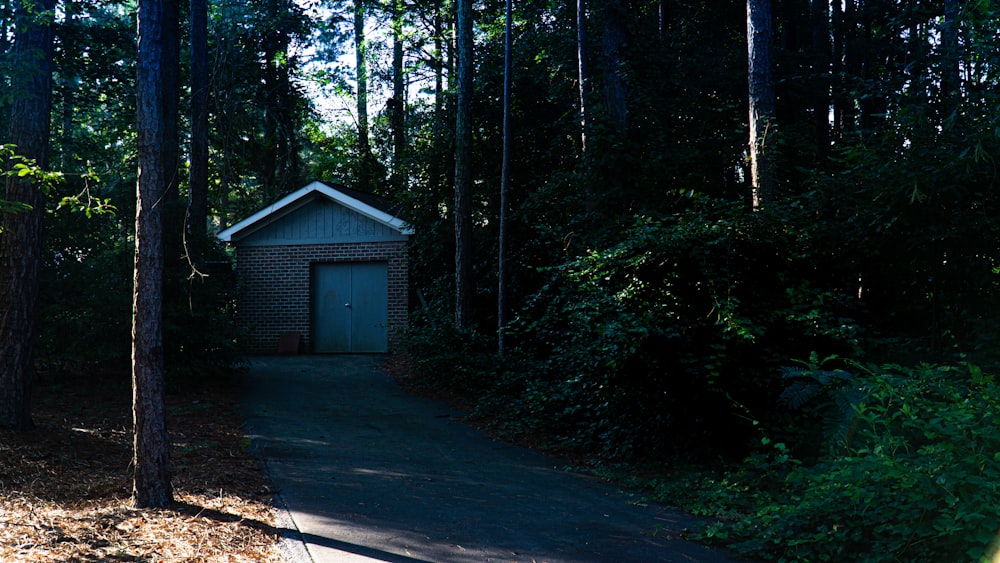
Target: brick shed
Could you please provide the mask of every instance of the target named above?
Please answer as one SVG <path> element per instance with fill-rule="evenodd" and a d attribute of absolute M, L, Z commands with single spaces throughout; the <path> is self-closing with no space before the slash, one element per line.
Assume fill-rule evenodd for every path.
<path fill-rule="evenodd" d="M 412 230 L 393 213 L 392 203 L 383 198 L 320 182 L 313 182 L 219 233 L 218 238 L 235 246 L 237 275 L 240 285 L 237 307 L 238 322 L 245 333 L 244 349 L 251 353 L 273 353 L 278 351 L 279 338 L 293 332 L 301 337 L 301 350 L 319 353 L 386 353 L 405 333 L 408 317 L 408 275 L 407 242 Z"/>

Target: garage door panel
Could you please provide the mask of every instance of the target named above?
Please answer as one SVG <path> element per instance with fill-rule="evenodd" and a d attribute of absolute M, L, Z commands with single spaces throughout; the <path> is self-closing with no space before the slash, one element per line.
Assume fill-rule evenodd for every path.
<path fill-rule="evenodd" d="M 349 268 L 338 267 L 334 264 L 320 264 L 314 269 L 313 294 L 313 335 L 316 352 L 350 352 L 350 333 L 351 315 L 348 305 L 351 299 L 351 273 Z"/>
<path fill-rule="evenodd" d="M 387 265 L 383 263 L 361 263 L 352 265 L 352 352 L 385 352 L 387 347 L 386 337 L 388 288 L 387 283 Z"/>
<path fill-rule="evenodd" d="M 313 326 L 315 351 L 323 353 L 350 352 L 380 353 L 387 351 L 388 298 L 387 263 L 332 263 L 334 264 L 315 264 L 313 279 Z"/>

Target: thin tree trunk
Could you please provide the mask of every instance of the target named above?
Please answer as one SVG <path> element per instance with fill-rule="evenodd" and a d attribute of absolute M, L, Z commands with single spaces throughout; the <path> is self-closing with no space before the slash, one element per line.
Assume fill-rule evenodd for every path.
<path fill-rule="evenodd" d="M 608 0 L 605 6 L 603 16 L 602 54 L 604 59 L 604 98 L 607 114 L 617 136 L 622 140 L 626 137 L 628 129 L 628 92 L 623 76 L 624 56 L 627 51 L 628 37 L 625 7 L 620 0 Z"/>
<path fill-rule="evenodd" d="M 163 107 L 163 144 L 161 150 L 161 157 L 164 163 L 165 177 L 167 183 L 166 192 L 161 204 L 164 208 L 163 217 L 165 267 L 174 272 L 182 266 L 184 223 L 184 203 L 180 202 L 179 137 L 180 50 L 179 19 L 179 0 L 160 0 L 163 19 L 163 41 L 162 58 L 160 63 L 161 83 L 160 87 Z M 169 286 L 168 293 L 175 292 L 173 287 Z"/>
<path fill-rule="evenodd" d="M 434 32 L 434 48 L 438 63 L 435 68 L 433 143 L 436 154 L 442 155 L 446 154 L 443 148 L 446 129 L 445 116 L 445 105 L 444 74 L 447 67 L 446 52 L 443 38 L 444 30 L 444 23 L 441 13 L 441 7 L 439 3 L 434 3 L 434 14 L 433 18 Z M 433 185 L 442 185 L 445 181 L 445 177 L 448 169 L 444 164 L 444 158 L 434 158 L 431 164 L 431 177 Z"/>
<path fill-rule="evenodd" d="M 945 0 L 943 24 L 941 30 L 941 43 L 943 56 L 941 60 L 941 117 L 943 122 L 957 110 L 961 94 L 959 44 L 958 33 L 960 6 L 959 0 Z"/>
<path fill-rule="evenodd" d="M 775 181 L 771 168 L 771 150 L 775 133 L 775 97 L 772 79 L 772 36 L 770 0 L 747 0 L 748 73 L 749 91 L 749 139 L 752 199 L 753 209 L 759 210 L 773 201 L 775 193 Z"/>
<path fill-rule="evenodd" d="M 263 126 L 261 152 L 258 158 L 261 171 L 259 177 L 264 186 L 265 200 L 274 200 L 281 192 L 277 182 L 279 165 L 278 148 L 281 135 L 281 120 L 278 114 L 280 104 L 277 93 L 280 88 L 278 74 L 277 61 L 281 48 L 276 39 L 277 30 L 267 30 L 263 39 L 263 87 L 262 114 Z M 276 13 L 279 8 L 272 1 L 268 7 Z"/>
<path fill-rule="evenodd" d="M 61 77 L 62 92 L 61 105 L 60 143 L 61 147 L 59 166 L 61 170 L 68 170 L 74 154 L 73 146 L 73 119 L 76 108 L 79 77 L 76 73 L 68 74 Z M 78 5 L 71 3 L 64 3 L 64 22 L 59 26 L 63 29 L 72 29 L 78 25 L 77 18 L 80 9 Z M 0 23 L 0 30 L 2 30 L 2 23 Z"/>
<path fill-rule="evenodd" d="M 44 195 L 38 181 L 14 176 L 6 179 L 5 200 L 30 205 L 29 210 L 3 215 L 0 239 L 0 426 L 20 430 L 30 429 L 33 425 L 30 410 L 31 384 L 34 373 L 34 348 L 37 331 L 38 278 L 42 252 L 42 224 L 44 213 Z M 53 34 L 51 22 L 54 0 L 41 0 L 22 4 L 16 19 L 15 66 L 12 76 L 13 98 L 8 139 L 19 155 L 33 160 L 42 171 L 47 167 L 51 123 L 52 55 Z M 46 14 L 44 20 L 35 14 Z"/>
<path fill-rule="evenodd" d="M 12 42 L 9 38 L 13 35 L 14 29 L 14 2 L 2 1 L 0 4 L 0 72 L 0 76 L 11 76 L 12 72 L 8 62 L 9 61 L 12 48 Z M 9 128 L 9 113 L 10 107 L 6 104 L 0 104 L 0 131 L 7 131 Z"/>
<path fill-rule="evenodd" d="M 188 242 L 187 247 L 189 258 L 196 268 L 201 266 L 207 240 L 207 210 L 209 153 L 208 136 L 208 92 L 209 86 L 207 24 L 207 0 L 190 0 L 191 52 L 191 130 L 188 210 L 187 225 Z"/>
<path fill-rule="evenodd" d="M 820 158 L 824 157 L 829 153 L 830 139 L 830 54 L 831 50 L 830 39 L 830 8 L 828 0 L 812 0 L 811 5 L 812 28 L 813 68 L 813 82 L 815 86 L 812 93 L 813 99 L 813 118 L 817 151 Z"/>
<path fill-rule="evenodd" d="M 405 121 L 406 99 L 404 69 L 403 28 L 403 11 L 402 0 L 392 0 L 393 64 L 393 95 L 391 111 L 391 117 L 393 144 L 393 155 L 392 184 L 399 189 L 404 185 L 405 181 L 403 170 L 406 146 Z"/>
<path fill-rule="evenodd" d="M 667 2 L 667 0 L 658 0 L 658 40 L 661 47 L 666 46 L 668 30 L 668 21 L 669 13 Z"/>
<path fill-rule="evenodd" d="M 590 122 L 589 115 L 590 106 L 589 97 L 589 86 L 590 76 L 586 45 L 587 41 L 587 23 L 586 0 L 577 0 L 576 5 L 577 49 L 579 100 L 579 112 L 581 147 L 581 153 L 586 155 L 588 132 Z"/>
<path fill-rule="evenodd" d="M 455 152 L 455 209 L 456 271 L 455 284 L 456 300 L 455 321 L 457 330 L 464 331 L 470 327 L 473 290 L 472 261 L 472 219 L 471 214 L 472 164 L 472 123 L 471 106 L 473 90 L 473 26 L 471 0 L 457 0 L 457 81 L 458 89 L 456 115 Z"/>
<path fill-rule="evenodd" d="M 845 47 L 846 24 L 842 4 L 838 2 L 831 2 L 832 53 L 831 76 L 832 134 L 834 139 L 842 139 L 846 129 L 844 103 L 846 88 L 844 79 Z"/>
<path fill-rule="evenodd" d="M 294 64 L 294 57 L 281 62 L 274 62 L 272 76 L 273 82 L 270 89 L 274 119 L 273 159 L 275 166 L 272 179 L 277 194 L 282 194 L 294 187 L 294 183 L 298 181 L 298 166 L 295 118 L 291 71 Z M 281 26 L 274 31 L 273 43 L 275 52 L 288 55 L 291 42 L 290 34 Z M 293 9 L 291 0 L 278 0 L 275 4 L 275 11 L 285 16 L 289 15 Z"/>
<path fill-rule="evenodd" d="M 354 0 L 354 31 L 356 62 L 358 142 L 359 154 L 359 162 L 358 189 L 367 190 L 371 187 L 373 172 L 368 119 L 368 105 L 367 46 L 365 32 L 365 15 L 366 11 L 364 0 Z"/>
<path fill-rule="evenodd" d="M 169 120 L 163 113 L 170 104 L 165 101 L 164 76 L 164 43 L 169 40 L 167 15 L 177 13 L 166 5 L 177 0 L 140 0 L 138 11 L 138 67 L 137 88 L 138 173 L 137 190 L 132 340 L 134 471 L 132 504 L 136 507 L 163 507 L 172 501 L 170 478 L 169 439 L 166 428 L 164 402 L 164 354 L 162 334 L 162 308 L 164 264 L 162 206 L 160 202 L 169 188 L 172 162 L 164 151 L 169 133 Z"/>
<path fill-rule="evenodd" d="M 510 178 L 509 166 L 510 162 L 511 140 L 512 75 L 513 71 L 512 56 L 512 0 L 505 0 L 505 26 L 503 100 L 503 137 L 500 194 L 499 225 L 498 258 L 498 312 L 497 316 L 498 328 L 498 352 L 501 356 L 505 353 L 506 343 L 505 329 L 507 322 L 507 263 L 508 197 Z"/>

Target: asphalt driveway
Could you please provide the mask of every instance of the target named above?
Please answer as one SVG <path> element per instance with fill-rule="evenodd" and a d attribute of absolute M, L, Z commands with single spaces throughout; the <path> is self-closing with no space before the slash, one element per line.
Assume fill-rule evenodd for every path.
<path fill-rule="evenodd" d="M 461 422 L 460 414 L 445 404 L 405 394 L 379 367 L 381 356 L 293 356 L 254 359 L 246 380 L 244 404 L 248 429 L 265 463 L 286 512 L 289 560 L 315 563 L 363 561 L 410 562 L 546 562 L 677 561 L 720 562 L 735 561 L 729 555 L 677 538 L 692 523 L 690 516 L 658 506 L 635 504 L 630 496 L 596 478 L 563 471 L 563 462 L 536 452 L 502 443 Z"/>

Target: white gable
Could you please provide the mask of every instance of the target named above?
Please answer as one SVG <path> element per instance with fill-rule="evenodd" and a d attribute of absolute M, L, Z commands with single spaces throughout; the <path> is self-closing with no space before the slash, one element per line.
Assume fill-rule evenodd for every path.
<path fill-rule="evenodd" d="M 219 233 L 218 238 L 226 242 L 257 245 L 268 244 L 292 244 L 334 242 L 353 242 L 387 240 L 404 240 L 414 232 L 402 220 L 318 181 L 305 186 Z"/>

